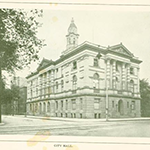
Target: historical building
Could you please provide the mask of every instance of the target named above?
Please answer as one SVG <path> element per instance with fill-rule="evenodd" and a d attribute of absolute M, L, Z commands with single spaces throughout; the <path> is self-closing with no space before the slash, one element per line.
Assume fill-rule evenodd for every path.
<path fill-rule="evenodd" d="M 16 91 L 18 95 L 16 98 L 17 99 L 12 99 L 11 106 L 12 108 L 11 109 L 14 115 L 22 115 L 26 113 L 26 108 L 27 92 L 27 80 L 25 78 L 21 77 L 17 76 L 19 77 L 14 76 L 11 81 L 11 88 L 14 89 L 12 88 L 16 89 Z"/>
<path fill-rule="evenodd" d="M 140 104 L 139 81 L 139 64 L 142 62 L 136 57 L 121 43 L 117 45 L 107 47 L 103 47 L 86 41 L 78 46 L 78 41 L 79 35 L 77 31 L 77 28 L 73 20 L 72 20 L 70 25 L 68 29 L 68 33 L 66 36 L 67 42 L 66 46 L 66 50 L 62 51 L 62 54 L 59 59 L 55 61 L 44 59 L 43 60 L 35 72 L 29 75 L 27 78 L 28 85 L 27 86 L 27 111 L 28 115 L 36 115 L 56 117 L 77 118 L 105 118 L 108 109 L 108 117 L 140 117 Z"/>

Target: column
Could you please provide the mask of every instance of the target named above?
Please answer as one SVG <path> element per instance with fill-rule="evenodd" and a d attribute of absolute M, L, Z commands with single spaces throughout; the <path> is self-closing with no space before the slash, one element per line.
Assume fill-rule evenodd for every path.
<path fill-rule="evenodd" d="M 127 89 L 130 90 L 130 64 L 128 64 L 127 67 Z"/>
<path fill-rule="evenodd" d="M 40 82 L 38 83 L 40 84 L 39 86 L 40 88 L 39 89 L 40 93 L 39 91 L 40 98 L 42 95 L 42 75 L 40 75 L 39 78 Z"/>
<path fill-rule="evenodd" d="M 44 84 L 45 82 L 44 87 L 44 94 L 46 97 L 47 91 L 47 72 L 43 73 L 45 74 L 44 79 Z"/>
<path fill-rule="evenodd" d="M 107 88 L 110 88 L 110 59 L 107 59 L 106 70 L 106 80 Z"/>
<path fill-rule="evenodd" d="M 117 61 L 113 60 L 113 72 L 112 70 L 113 75 L 111 76 L 113 76 L 112 83 L 112 88 L 115 89 L 116 87 L 116 62 Z"/>
<path fill-rule="evenodd" d="M 51 70 L 51 93 L 54 93 L 54 70 Z"/>
<path fill-rule="evenodd" d="M 110 87 L 110 59 L 107 59 L 106 68 L 106 110 L 105 108 L 106 112 L 106 121 L 108 121 L 109 107 L 109 101 L 108 94 L 108 90 Z"/>
<path fill-rule="evenodd" d="M 125 90 L 125 63 L 122 63 L 122 89 Z"/>
<path fill-rule="evenodd" d="M 139 77 L 139 68 L 137 68 L 137 92 L 138 94 L 140 90 Z"/>

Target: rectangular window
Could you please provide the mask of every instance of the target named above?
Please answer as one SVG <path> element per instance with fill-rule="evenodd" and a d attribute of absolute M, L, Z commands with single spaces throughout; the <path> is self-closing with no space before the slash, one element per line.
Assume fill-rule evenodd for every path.
<path fill-rule="evenodd" d="M 66 110 L 68 110 L 68 100 L 66 100 Z"/>
<path fill-rule="evenodd" d="M 55 104 L 56 106 L 56 110 L 58 110 L 58 101 L 56 101 Z"/>
<path fill-rule="evenodd" d="M 101 118 L 101 114 L 99 112 L 98 117 L 99 118 Z"/>
<path fill-rule="evenodd" d="M 48 71 L 49 77 L 50 79 L 51 76 L 51 70 Z"/>
<path fill-rule="evenodd" d="M 80 98 L 80 108 L 82 111 L 83 107 L 83 100 L 84 99 Z"/>
<path fill-rule="evenodd" d="M 58 82 L 56 82 L 56 89 L 58 89 Z"/>
<path fill-rule="evenodd" d="M 127 108 L 129 108 L 129 102 L 127 102 Z"/>
<path fill-rule="evenodd" d="M 77 69 L 77 62 L 75 60 L 73 63 L 73 70 L 76 69 Z"/>
<path fill-rule="evenodd" d="M 133 76 L 134 72 L 134 68 L 131 67 L 130 70 L 130 74 L 132 74 Z"/>
<path fill-rule="evenodd" d="M 132 110 L 135 110 L 135 101 L 132 101 L 132 105 L 130 106 L 132 106 Z"/>
<path fill-rule="evenodd" d="M 56 94 L 58 91 L 58 82 L 56 82 Z"/>
<path fill-rule="evenodd" d="M 51 87 L 48 87 L 48 94 L 52 93 L 51 92 Z"/>
<path fill-rule="evenodd" d="M 66 118 L 68 117 L 67 114 L 68 113 L 65 114 Z"/>
<path fill-rule="evenodd" d="M 61 101 L 61 108 L 63 111 L 63 101 Z"/>
<path fill-rule="evenodd" d="M 31 89 L 31 97 L 31 99 L 33 95 L 32 94 L 33 94 Z"/>
<path fill-rule="evenodd" d="M 94 64 L 92 64 L 96 67 L 100 66 L 99 65 L 98 63 L 98 59 L 96 58 L 94 58 Z"/>
<path fill-rule="evenodd" d="M 100 98 L 95 98 L 94 101 L 94 109 L 100 109 Z"/>
<path fill-rule="evenodd" d="M 114 101 L 112 101 L 112 106 L 114 109 Z"/>
<path fill-rule="evenodd" d="M 65 81 L 61 80 L 61 90 L 63 93 L 64 86 L 64 82 Z"/>
<path fill-rule="evenodd" d="M 42 95 L 42 89 L 40 89 L 40 95 Z"/>
<path fill-rule="evenodd" d="M 72 109 L 75 110 L 76 108 L 76 100 L 74 99 L 72 99 Z"/>
<path fill-rule="evenodd" d="M 61 117 L 63 117 L 63 113 L 61 113 Z"/>

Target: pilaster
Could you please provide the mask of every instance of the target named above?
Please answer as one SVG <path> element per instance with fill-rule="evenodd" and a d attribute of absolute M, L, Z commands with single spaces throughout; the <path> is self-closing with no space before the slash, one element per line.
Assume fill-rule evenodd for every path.
<path fill-rule="evenodd" d="M 130 64 L 128 64 L 127 67 L 127 89 L 130 90 Z"/>
<path fill-rule="evenodd" d="M 116 62 L 117 61 L 113 60 L 113 69 L 112 74 L 113 72 L 112 78 L 113 76 L 112 83 L 112 88 L 115 89 L 116 87 L 115 88 L 116 82 Z"/>
<path fill-rule="evenodd" d="M 125 63 L 122 63 L 122 89 L 125 90 Z"/>
<path fill-rule="evenodd" d="M 106 64 L 106 80 L 107 84 L 106 82 L 108 88 L 110 88 L 110 59 L 105 60 L 107 61 Z"/>

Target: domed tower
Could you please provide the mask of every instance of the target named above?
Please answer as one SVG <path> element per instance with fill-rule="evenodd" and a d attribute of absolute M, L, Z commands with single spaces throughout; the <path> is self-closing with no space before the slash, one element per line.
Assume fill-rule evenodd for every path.
<path fill-rule="evenodd" d="M 74 22 L 73 18 L 72 17 L 71 23 L 68 29 L 68 34 L 66 35 L 67 41 L 67 49 L 70 49 L 76 47 L 78 44 L 78 40 L 79 34 L 77 34 L 77 28 Z"/>

